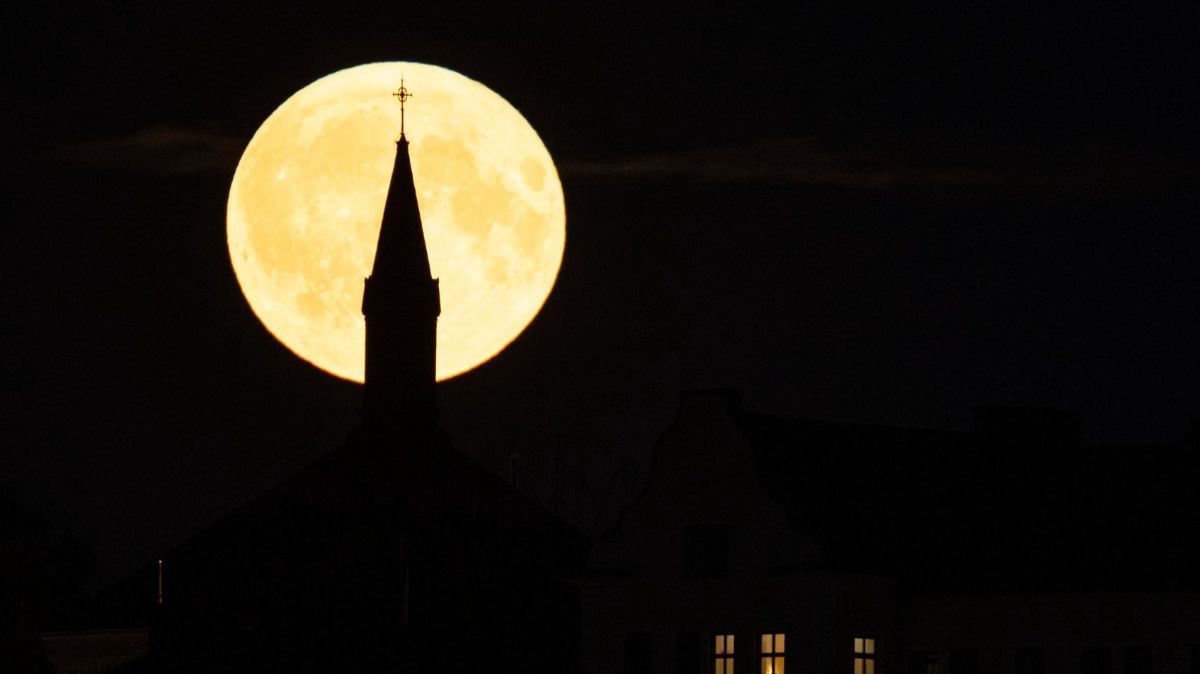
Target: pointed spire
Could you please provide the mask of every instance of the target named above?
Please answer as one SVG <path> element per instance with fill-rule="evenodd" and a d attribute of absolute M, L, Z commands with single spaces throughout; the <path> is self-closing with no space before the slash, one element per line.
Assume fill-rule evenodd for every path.
<path fill-rule="evenodd" d="M 409 153 L 409 145 L 404 128 L 404 104 L 413 94 L 405 87 L 403 77 L 400 86 L 392 95 L 401 103 L 401 133 L 397 142 L 397 152 L 386 201 L 371 277 L 377 277 L 398 280 L 415 285 L 428 280 L 431 276 Z"/>
<path fill-rule="evenodd" d="M 428 281 L 431 275 L 419 206 L 416 194 L 407 138 L 402 135 L 398 141 L 395 162 L 387 195 L 371 277 L 392 278 L 411 282 Z"/>
<path fill-rule="evenodd" d="M 362 309 L 366 323 L 366 344 L 364 416 L 369 428 L 436 428 L 436 328 L 441 305 L 437 279 L 432 279 L 403 120 L 404 103 L 412 96 L 402 82 L 393 95 L 401 104 L 402 120 L 395 161 L 384 209 L 371 275 L 366 279 Z"/>

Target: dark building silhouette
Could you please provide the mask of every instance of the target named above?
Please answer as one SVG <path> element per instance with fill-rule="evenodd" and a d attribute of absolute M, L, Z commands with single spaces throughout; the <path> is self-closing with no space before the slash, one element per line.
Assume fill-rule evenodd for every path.
<path fill-rule="evenodd" d="M 623 511 L 618 527 L 593 545 L 587 573 L 576 579 L 582 598 L 582 673 L 613 671 L 706 674 L 789 672 L 971 674 L 1136 672 L 1193 673 L 1200 636 L 1200 556 L 1192 543 L 1200 498 L 1193 486 L 1200 460 L 1188 447 L 1088 446 L 1080 441 L 1077 418 L 1059 411 L 995 406 L 978 409 L 970 433 L 826 423 L 746 413 L 734 391 L 701 391 L 683 395 L 678 416 L 657 442 L 644 491 Z"/>
<path fill-rule="evenodd" d="M 1200 556 L 1191 545 L 1200 504 L 1195 447 L 1094 447 L 1081 442 L 1078 417 L 1061 411 L 995 406 L 980 408 L 970 433 L 826 423 L 747 413 L 734 391 L 685 393 L 677 418 L 660 437 L 644 487 L 608 533 L 593 542 L 457 450 L 438 425 L 435 376 L 439 283 L 431 277 L 406 139 L 402 132 L 363 308 L 367 337 L 362 421 L 344 444 L 100 596 L 75 623 L 126 629 L 42 632 L 40 650 L 25 619 L 22 662 L 53 661 L 89 672 L 124 660 L 124 672 L 489 672 L 717 674 L 994 674 L 1200 673 Z"/>
<path fill-rule="evenodd" d="M 94 640 L 95 629 L 85 634 L 71 628 L 79 628 L 79 610 L 88 600 L 87 590 L 98 568 L 97 563 L 84 546 L 68 533 L 16 503 L 0 490 L 0 672 L 52 672 L 49 659 L 57 654 L 57 647 L 66 635 L 76 646 L 81 641 Z M 147 634 L 145 628 L 130 631 L 108 641 L 106 652 L 96 653 L 91 662 L 115 665 L 145 652 Z"/>
<path fill-rule="evenodd" d="M 1009 407 L 980 407 L 971 431 L 944 431 L 828 423 L 746 412 L 734 391 L 686 392 L 676 418 L 657 441 L 644 487 L 609 533 L 590 543 L 441 440 L 430 453 L 404 444 L 371 443 L 360 428 L 348 443 L 166 557 L 165 603 L 154 611 L 153 652 L 125 671 L 467 670 L 708 674 L 825 672 L 858 674 L 1195 673 L 1200 657 L 1200 556 L 1190 541 L 1200 501 L 1194 482 L 1200 460 L 1189 446 L 1099 446 L 1082 443 L 1074 416 L 1057 411 Z M 153 567 L 105 594 L 92 624 L 145 625 L 156 593 Z M 71 639 L 106 639 L 111 649 L 137 638 L 137 630 L 104 634 L 94 630 Z M 66 635 L 44 635 L 48 651 Z"/>
<path fill-rule="evenodd" d="M 150 653 L 130 670 L 185 672 L 295 671 L 300 672 L 433 671 L 573 671 L 579 658 L 575 593 L 564 579 L 579 566 L 585 547 L 582 535 L 456 450 L 438 426 L 435 377 L 437 317 L 440 311 L 437 281 L 431 277 L 405 136 L 400 137 L 371 276 L 365 282 L 363 310 L 368 330 L 362 422 L 345 443 L 108 592 L 96 603 L 95 616 L 108 624 L 151 625 Z"/>

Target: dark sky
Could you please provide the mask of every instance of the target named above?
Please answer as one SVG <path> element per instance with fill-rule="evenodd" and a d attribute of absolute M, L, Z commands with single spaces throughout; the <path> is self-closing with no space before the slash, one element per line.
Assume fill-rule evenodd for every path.
<path fill-rule="evenodd" d="M 517 453 L 525 488 L 591 529 L 638 486 L 653 440 L 671 419 L 682 387 L 741 387 L 750 409 L 833 421 L 966 429 L 973 404 L 1049 405 L 1081 413 L 1085 438 L 1095 442 L 1178 442 L 1200 410 L 1200 314 L 1197 310 L 1200 187 L 1200 21 L 1187 3 L 1089 3 L 1082 9 L 977 8 L 963 2 L 931 3 L 921 10 L 842 2 L 761 11 L 728 2 L 690 2 L 686 12 L 579 3 L 486 5 L 290 3 L 275 7 L 243 2 L 131 8 L 125 3 L 92 3 L 86 10 L 16 9 L 17 42 L 7 43 L 3 135 L 8 239 L 4 248 L 3 447 L 0 451 L 0 489 L 76 533 L 115 574 L 181 540 L 335 445 L 356 421 L 360 390 L 296 359 L 258 324 L 236 284 L 225 250 L 224 206 L 236 160 L 259 123 L 292 92 L 333 70 L 378 60 L 424 61 L 448 67 L 487 84 L 517 107 L 540 133 L 561 171 L 568 212 L 568 246 L 555 291 L 535 323 L 497 359 L 440 387 L 444 426 L 462 450 L 502 472 Z"/>

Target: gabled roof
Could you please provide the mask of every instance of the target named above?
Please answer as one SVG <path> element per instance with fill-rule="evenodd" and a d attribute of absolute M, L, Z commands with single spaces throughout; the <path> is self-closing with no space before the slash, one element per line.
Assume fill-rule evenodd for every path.
<path fill-rule="evenodd" d="M 680 415 L 662 437 L 689 437 L 699 445 L 713 438 L 712 418 L 726 418 L 740 437 L 721 440 L 729 453 L 752 451 L 756 480 L 769 500 L 784 507 L 790 527 L 819 547 L 820 569 L 831 572 L 884 574 L 918 591 L 977 592 L 1072 591 L 1090 589 L 1186 590 L 1200 588 L 1200 557 L 1186 543 L 1196 531 L 1195 513 L 1200 512 L 1200 464 L 1195 447 L 1083 445 L 1075 416 L 1061 411 L 1013 407 L 977 408 L 975 428 L 969 431 L 947 431 L 824 422 L 743 412 L 737 391 L 714 390 L 683 393 Z M 663 470 L 696 472 L 689 480 L 702 484 L 704 473 L 728 470 L 727 462 L 704 459 L 689 463 L 660 461 L 661 439 L 644 492 L 626 508 L 611 541 L 626 537 L 657 484 L 681 479 L 660 474 Z M 689 414 L 701 399 L 708 413 Z"/>
<path fill-rule="evenodd" d="M 1200 466 L 1194 449 L 1180 446 L 1084 445 L 1062 415 L 1051 410 L 977 409 L 977 426 L 970 433 L 827 423 L 752 414 L 741 415 L 741 426 L 756 449 L 756 461 L 766 488 L 787 507 L 792 525 L 824 544 L 826 564 L 842 569 L 879 571 L 897 577 L 918 588 L 949 591 L 1067 591 L 1085 589 L 1196 589 L 1200 557 L 1182 543 L 1196 531 L 1194 513 L 1200 512 L 1200 491 L 1194 488 Z"/>
<path fill-rule="evenodd" d="M 210 657 L 308 657 L 304 647 L 324 647 L 307 641 L 326 641 L 326 652 L 349 643 L 381 643 L 370 630 L 397 629 L 408 606 L 405 564 L 413 567 L 413 594 L 423 593 L 422 601 L 440 603 L 436 589 L 497 579 L 520 586 L 522 578 L 563 578 L 580 563 L 586 543 L 584 536 L 453 447 L 442 433 L 424 443 L 379 446 L 357 430 L 344 444 L 164 556 L 164 608 L 152 617 L 155 578 L 152 564 L 108 591 L 101 599 L 100 615 L 142 616 L 142 623 L 173 621 L 176 631 L 208 634 L 231 653 Z M 451 610 L 480 616 L 493 608 L 468 605 L 461 597 L 446 600 Z"/>

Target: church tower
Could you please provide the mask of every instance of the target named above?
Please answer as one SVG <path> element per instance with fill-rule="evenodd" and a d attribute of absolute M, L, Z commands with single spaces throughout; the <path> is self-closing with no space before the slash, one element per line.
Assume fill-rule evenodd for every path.
<path fill-rule="evenodd" d="M 365 281 L 362 309 L 366 324 L 365 378 L 363 416 L 368 430 L 387 434 L 431 431 L 436 426 L 437 410 L 435 393 L 437 324 L 440 308 L 438 280 L 432 277 L 427 253 L 403 123 L 404 102 L 412 95 L 402 83 L 394 95 L 401 103 L 401 131 L 371 274 Z"/>

